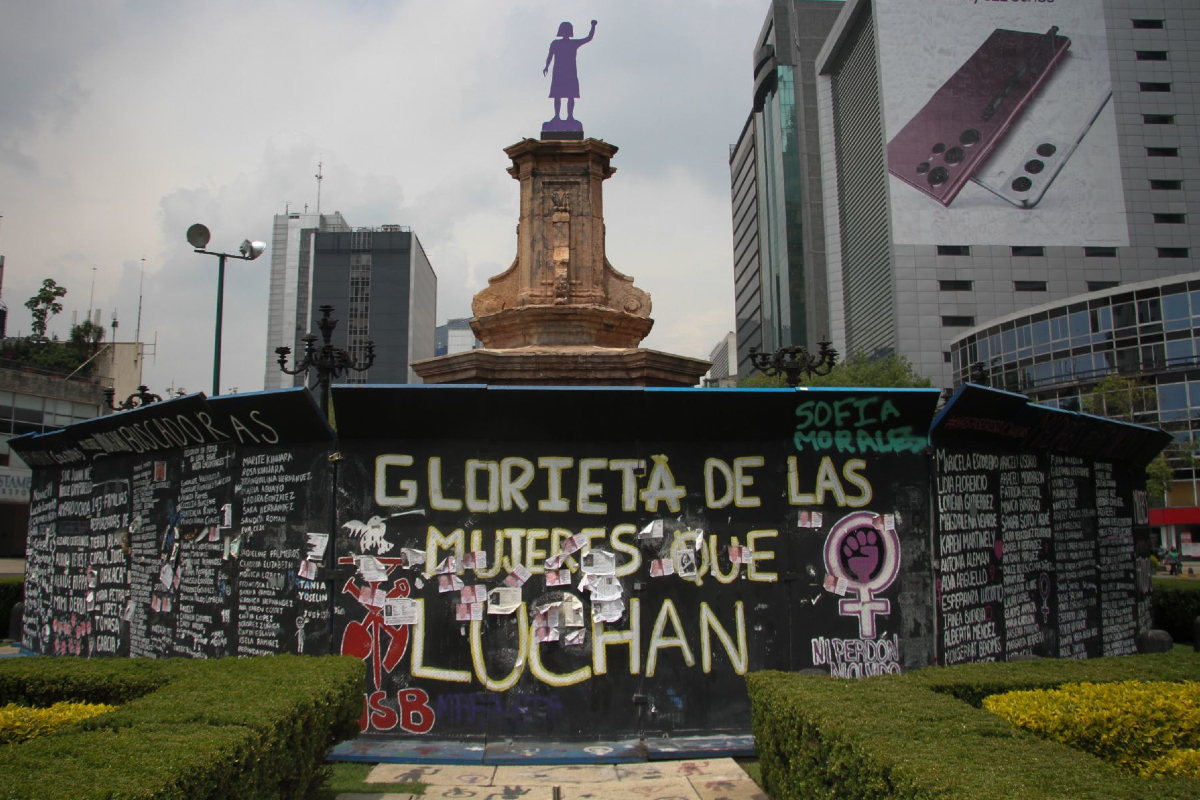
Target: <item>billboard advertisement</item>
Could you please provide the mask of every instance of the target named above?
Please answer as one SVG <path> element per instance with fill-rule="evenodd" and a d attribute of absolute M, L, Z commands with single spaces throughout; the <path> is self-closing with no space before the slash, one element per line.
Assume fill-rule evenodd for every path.
<path fill-rule="evenodd" d="M 905 244 L 1087 245 L 1120 246 L 1129 244 L 1102 0 L 987 0 L 880 0 L 876 6 L 894 241 Z"/>

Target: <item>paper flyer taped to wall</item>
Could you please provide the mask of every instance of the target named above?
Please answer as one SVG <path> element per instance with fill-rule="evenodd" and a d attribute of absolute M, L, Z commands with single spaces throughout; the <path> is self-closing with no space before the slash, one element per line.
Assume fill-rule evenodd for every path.
<path fill-rule="evenodd" d="M 447 574 L 438 576 L 438 581 L 439 593 L 445 593 L 455 591 L 459 591 L 464 587 L 464 582 L 458 576 L 451 574 Z"/>
<path fill-rule="evenodd" d="M 387 569 L 375 557 L 367 555 L 358 557 L 355 559 L 358 572 L 365 580 L 371 583 L 375 583 L 382 582 L 387 580 Z"/>
<path fill-rule="evenodd" d="M 309 532 L 306 535 L 307 539 L 308 551 L 306 558 L 310 560 L 317 561 L 323 559 L 326 551 L 329 538 L 329 534 Z"/>
<path fill-rule="evenodd" d="M 522 601 L 522 590 L 518 587 L 498 587 L 491 590 L 487 596 L 487 609 L 489 614 L 498 615 L 505 615 L 514 613 L 519 607 Z"/>
<path fill-rule="evenodd" d="M 460 590 L 460 601 L 463 603 L 481 603 L 486 602 L 487 596 L 487 591 L 484 585 L 478 584 L 476 585 L 466 586 Z"/>
<path fill-rule="evenodd" d="M 581 570 L 588 575 L 607 576 L 615 575 L 615 553 L 601 550 L 591 550 L 582 556 L 581 563 Z"/>
<path fill-rule="evenodd" d="M 425 551 L 411 548 L 401 548 L 401 556 L 402 566 L 407 567 L 423 566 L 426 562 L 426 555 Z"/>
<path fill-rule="evenodd" d="M 545 573 L 545 582 L 548 587 L 555 586 L 571 585 L 571 572 L 567 569 L 551 569 Z"/>
<path fill-rule="evenodd" d="M 651 522 L 641 529 L 636 537 L 639 539 L 658 539 L 663 537 L 663 520 L 657 519 Z"/>
<path fill-rule="evenodd" d="M 593 601 L 592 606 L 592 618 L 593 622 L 618 622 L 624 614 L 625 604 L 623 599 L 608 601 Z"/>
<path fill-rule="evenodd" d="M 409 625 L 416 625 L 419 621 L 419 606 L 416 600 L 408 598 L 386 598 L 383 607 L 384 620 L 385 624 L 395 627 Z"/>
<path fill-rule="evenodd" d="M 674 563 L 672 559 L 656 559 L 651 562 L 650 577 L 663 577 L 675 574 Z"/>
<path fill-rule="evenodd" d="M 523 564 L 517 564 L 505 579 L 505 584 L 510 587 L 518 587 L 522 586 L 528 581 L 532 574 Z"/>

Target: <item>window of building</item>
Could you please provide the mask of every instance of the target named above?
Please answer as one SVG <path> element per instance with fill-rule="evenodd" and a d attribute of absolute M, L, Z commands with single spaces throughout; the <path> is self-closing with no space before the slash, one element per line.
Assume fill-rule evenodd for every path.
<path fill-rule="evenodd" d="M 1159 50 L 1140 50 L 1136 51 L 1136 60 L 1143 61 L 1168 61 L 1168 52 Z"/>
<path fill-rule="evenodd" d="M 944 363 L 952 363 L 951 351 L 943 351 L 943 357 Z"/>
<path fill-rule="evenodd" d="M 1011 255 L 1015 257 L 1019 256 L 1030 257 L 1040 257 L 1045 255 L 1045 248 L 1041 246 L 1011 246 Z"/>
<path fill-rule="evenodd" d="M 1172 91 L 1172 84 L 1168 82 L 1139 82 L 1139 88 L 1141 92 L 1150 93 L 1164 93 Z"/>
<path fill-rule="evenodd" d="M 1144 124 L 1151 125 L 1175 125 L 1175 116 L 1166 114 L 1143 114 L 1143 120 Z"/>
<path fill-rule="evenodd" d="M 1189 249 L 1176 247 L 1158 247 L 1157 252 L 1159 258 L 1187 258 L 1189 255 Z"/>
<path fill-rule="evenodd" d="M 1146 19 L 1131 19 L 1133 29 L 1164 29 L 1164 20 L 1160 19 Z"/>
<path fill-rule="evenodd" d="M 1117 248 L 1113 247 L 1084 247 L 1084 257 L 1117 257 Z"/>
<path fill-rule="evenodd" d="M 1187 293 L 1177 293 L 1179 294 L 1166 295 L 1162 297 L 1162 309 L 1166 330 L 1183 330 L 1191 327 L 1188 297 Z"/>
<path fill-rule="evenodd" d="M 1179 152 L 1178 148 L 1168 147 L 1146 147 L 1146 155 L 1149 157 L 1179 157 Z"/>
<path fill-rule="evenodd" d="M 1192 338 L 1185 338 L 1166 342 L 1167 359 L 1169 363 L 1185 363 L 1192 360 L 1194 344 Z"/>
<path fill-rule="evenodd" d="M 1088 292 L 1097 291 L 1114 288 L 1119 285 L 1119 281 L 1087 281 L 1086 284 Z"/>
<path fill-rule="evenodd" d="M 973 281 L 967 280 L 939 280 L 939 290 L 948 292 L 955 291 L 971 291 L 973 288 Z"/>
<path fill-rule="evenodd" d="M 972 316 L 950 315 L 943 315 L 941 319 L 943 327 L 973 327 L 975 324 L 975 318 Z"/>
<path fill-rule="evenodd" d="M 1156 297 L 1144 298 L 1137 301 L 1138 317 L 1139 324 L 1157 323 L 1162 321 L 1162 311 L 1160 298 Z"/>
<path fill-rule="evenodd" d="M 1150 186 L 1151 190 L 1181 190 L 1183 187 L 1183 180 L 1160 180 L 1150 179 Z"/>
<path fill-rule="evenodd" d="M 1186 420 L 1188 416 L 1187 387 L 1186 383 L 1159 384 L 1156 391 L 1160 413 L 1160 421 Z"/>
<path fill-rule="evenodd" d="M 970 256 L 970 247 L 965 245 L 936 245 L 936 252 L 938 256 Z"/>
<path fill-rule="evenodd" d="M 356 363 L 363 363 L 366 358 L 366 344 L 369 338 L 370 298 L 372 257 L 371 253 L 355 252 L 351 254 L 348 319 L 347 324 L 347 350 Z M 346 377 L 347 383 L 363 384 L 367 383 L 367 372 L 349 371 Z M 370 238 L 365 241 L 365 246 L 370 247 Z"/>
<path fill-rule="evenodd" d="M 1047 291 L 1047 281 L 1014 281 L 1014 291 L 1037 292 L 1043 292 Z"/>
<path fill-rule="evenodd" d="M 1181 213 L 1153 213 L 1153 221 L 1158 224 L 1184 224 L 1186 221 L 1186 215 Z"/>

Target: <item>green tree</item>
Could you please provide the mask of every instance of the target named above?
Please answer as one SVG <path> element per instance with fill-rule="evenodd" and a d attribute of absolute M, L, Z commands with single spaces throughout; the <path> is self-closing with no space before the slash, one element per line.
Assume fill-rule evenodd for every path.
<path fill-rule="evenodd" d="M 33 296 L 26 301 L 25 306 L 31 311 L 32 319 L 31 329 L 33 338 L 44 339 L 47 326 L 50 318 L 62 311 L 63 305 L 57 300 L 67 295 L 67 288 L 58 285 L 54 279 L 46 278 L 43 282 L 41 289 Z"/>
<path fill-rule="evenodd" d="M 1081 407 L 1086 413 L 1134 423 L 1136 414 L 1155 408 L 1157 404 L 1157 395 L 1154 387 L 1145 385 L 1138 380 L 1113 373 L 1094 385 L 1091 395 L 1085 395 L 1081 400 Z"/>
<path fill-rule="evenodd" d="M 1165 501 L 1165 496 L 1172 486 L 1175 475 L 1174 470 L 1169 462 L 1166 449 L 1158 454 L 1145 468 L 1147 481 L 1146 485 L 1147 493 L 1150 503 L 1155 506 L 1162 506 Z"/>
<path fill-rule="evenodd" d="M 104 327 L 85 319 L 85 321 L 73 327 L 71 331 L 70 344 L 75 349 L 82 359 L 87 359 L 94 355 L 99 345 L 105 339 L 106 331 Z"/>
<path fill-rule="evenodd" d="M 804 376 L 802 385 L 813 387 L 865 387 L 888 388 L 926 388 L 931 386 L 930 380 L 919 375 L 906 357 L 894 354 L 873 357 L 861 351 L 856 351 L 837 363 L 827 376 Z M 757 373 L 738 382 L 740 388 L 785 388 L 786 384 L 782 376 L 770 377 Z"/>

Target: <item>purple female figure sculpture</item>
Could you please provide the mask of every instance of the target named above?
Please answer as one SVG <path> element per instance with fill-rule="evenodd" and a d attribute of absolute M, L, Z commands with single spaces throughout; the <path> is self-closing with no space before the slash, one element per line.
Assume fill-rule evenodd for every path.
<path fill-rule="evenodd" d="M 590 32 L 586 38 L 572 40 L 573 28 L 569 22 L 563 22 L 559 27 L 556 39 L 550 45 L 543 74 L 547 75 L 553 62 L 553 71 L 549 96 L 554 99 L 555 118 L 543 125 L 543 131 L 582 131 L 582 126 L 573 116 L 575 100 L 579 97 L 579 86 L 576 55 L 579 47 L 591 41 L 595 33 L 597 21 L 592 19 Z M 561 102 L 563 98 L 567 98 L 567 119 L 561 119 Z"/>

